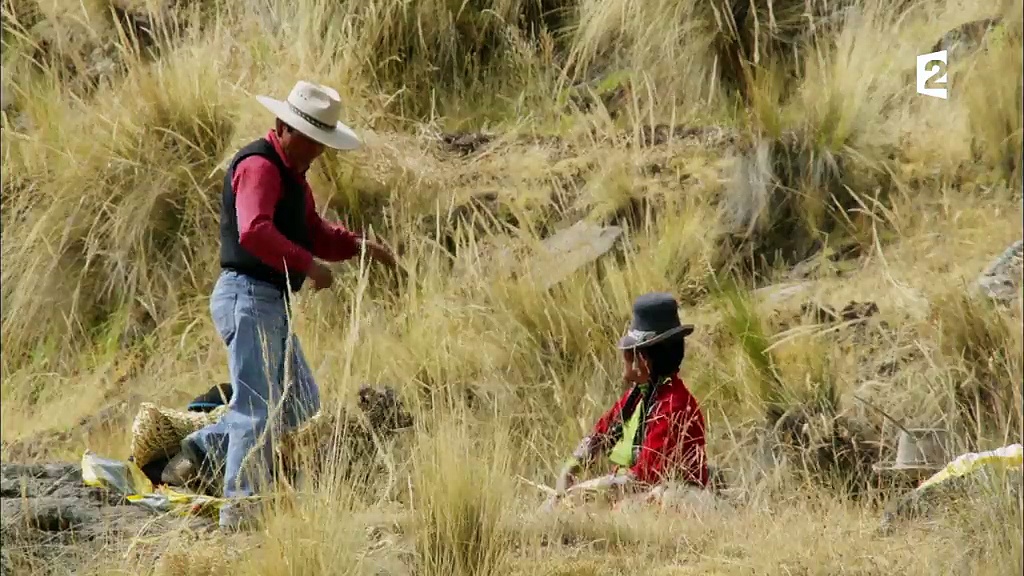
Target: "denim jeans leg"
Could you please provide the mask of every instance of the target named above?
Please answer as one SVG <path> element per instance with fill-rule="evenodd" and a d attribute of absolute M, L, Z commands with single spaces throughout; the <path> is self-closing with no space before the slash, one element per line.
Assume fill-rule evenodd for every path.
<path fill-rule="evenodd" d="M 234 393 L 231 404 L 223 419 L 227 428 L 228 440 L 224 481 L 224 494 L 227 498 L 248 496 L 257 492 L 266 485 L 273 465 L 272 441 L 280 431 L 276 424 L 280 422 L 284 388 L 282 384 L 286 340 L 288 336 L 288 320 L 283 296 L 266 291 L 263 286 L 250 284 L 245 298 L 240 298 L 235 310 L 236 334 L 229 348 Z"/>
<path fill-rule="evenodd" d="M 320 411 L 320 393 L 297 336 L 292 335 L 291 340 L 289 376 L 290 383 L 286 387 L 283 411 L 284 425 L 286 429 L 294 429 L 315 415 Z"/>
<path fill-rule="evenodd" d="M 217 464 L 224 463 L 224 496 L 228 499 L 253 495 L 261 491 L 268 483 L 273 464 L 272 440 L 280 432 L 281 412 L 283 408 L 285 343 L 288 337 L 287 308 L 282 294 L 267 284 L 233 272 L 224 272 L 218 282 L 211 300 L 211 313 L 218 330 L 227 347 L 233 393 L 226 412 L 218 422 L 195 433 L 193 437 Z M 221 509 L 221 526 L 233 525 L 241 519 L 235 505 L 228 503 Z"/>
<path fill-rule="evenodd" d="M 219 277 L 210 298 L 210 312 L 215 328 L 229 351 L 232 347 L 236 333 L 235 309 L 240 297 L 245 297 L 246 291 L 242 277 L 235 273 L 224 271 Z M 227 427 L 223 418 L 189 435 L 204 451 L 215 467 L 222 472 L 228 441 Z M 232 388 L 232 397 L 237 396 L 236 379 L 233 367 L 233 361 L 229 355 L 229 372 Z"/>

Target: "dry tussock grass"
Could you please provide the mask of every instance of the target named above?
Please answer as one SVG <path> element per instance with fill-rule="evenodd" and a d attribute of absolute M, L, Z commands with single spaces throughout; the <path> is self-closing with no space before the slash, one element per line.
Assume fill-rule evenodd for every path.
<path fill-rule="evenodd" d="M 208 318 L 206 297 L 217 275 L 215 227 L 222 165 L 236 147 L 270 126 L 253 93 L 280 93 L 301 77 L 337 86 L 346 103 L 346 119 L 366 136 L 365 149 L 325 160 L 311 176 L 322 208 L 399 246 L 406 273 L 399 279 L 348 262 L 331 293 L 299 297 L 294 321 L 329 405 L 342 405 L 363 383 L 395 385 L 412 406 L 417 428 L 386 448 L 383 465 L 357 483 L 349 469 L 284 499 L 264 532 L 239 538 L 182 532 L 157 540 L 110 543 L 120 554 L 86 555 L 78 564 L 95 573 L 240 574 L 733 574 L 1020 573 L 1022 560 L 1019 502 L 991 496 L 895 539 L 873 533 L 886 492 L 866 470 L 896 434 L 891 424 L 853 397 L 854 393 L 910 425 L 949 425 L 965 446 L 986 448 L 1021 439 L 1021 302 L 999 309 L 968 297 L 966 284 L 1021 231 L 1021 7 L 937 1 L 824 3 L 772 2 L 738 20 L 737 4 L 688 0 L 470 3 L 300 0 L 254 4 L 183 3 L 171 14 L 152 2 L 146 15 L 162 31 L 145 51 L 108 16 L 129 3 L 4 0 L 4 85 L 16 104 L 3 112 L 2 431 L 5 441 L 38 437 L 40 458 L 74 455 L 87 445 L 118 457 L 126 447 L 127 420 L 73 428 L 73 423 L 113 403 L 143 399 L 177 405 L 226 375 L 225 355 Z M 707 411 L 711 453 L 739 497 L 735 511 L 704 514 L 644 511 L 545 518 L 532 512 L 541 496 L 513 481 L 516 474 L 546 482 L 591 420 L 618 392 L 613 342 L 637 293 L 653 289 L 675 291 L 697 326 L 683 374 Z M 1006 26 L 975 56 L 950 62 L 951 99 L 935 102 L 913 94 L 913 61 L 955 25 L 1000 14 Z M 609 257 L 549 290 L 542 287 L 559 263 L 534 261 L 540 239 L 580 218 L 621 225 L 625 238 Z M 800 311 L 806 301 L 841 309 L 851 300 L 876 302 L 879 313 L 860 324 L 837 324 Z M 450 149 L 435 134 L 461 128 L 486 131 L 495 138 L 467 155 Z M 701 134 L 648 141 L 660 124 L 714 128 Z M 97 46 L 115 66 L 83 84 Z M 598 96 L 588 109 L 570 97 L 584 80 Z M 39 21 L 62 32 L 66 43 L 40 42 Z M 790 296 L 759 287 L 802 282 Z"/>

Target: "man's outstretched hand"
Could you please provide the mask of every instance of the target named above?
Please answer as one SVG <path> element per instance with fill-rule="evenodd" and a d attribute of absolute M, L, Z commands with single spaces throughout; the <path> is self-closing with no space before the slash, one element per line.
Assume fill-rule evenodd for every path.
<path fill-rule="evenodd" d="M 396 260 L 392 252 L 387 247 L 380 243 L 372 240 L 366 239 L 364 245 L 368 257 L 385 265 L 390 268 L 395 268 L 397 264 Z"/>
<path fill-rule="evenodd" d="M 328 288 L 333 284 L 333 274 L 330 268 L 321 263 L 314 261 L 307 275 L 311 282 L 313 288 L 317 291 Z"/>

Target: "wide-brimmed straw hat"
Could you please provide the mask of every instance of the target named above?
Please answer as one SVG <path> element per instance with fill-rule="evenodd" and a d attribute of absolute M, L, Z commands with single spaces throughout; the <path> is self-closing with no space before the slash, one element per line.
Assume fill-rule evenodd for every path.
<path fill-rule="evenodd" d="M 879 472 L 933 473 L 945 467 L 951 459 L 951 454 L 949 436 L 947 430 L 932 428 L 902 430 L 899 437 L 894 461 L 881 462 L 873 466 L 874 471 Z"/>
<path fill-rule="evenodd" d="M 641 295 L 634 303 L 632 320 L 627 332 L 618 342 L 618 348 L 623 350 L 634 349 L 649 346 L 677 334 L 681 334 L 685 337 L 693 333 L 694 325 L 681 323 L 676 299 L 669 293 L 654 292 Z"/>
<path fill-rule="evenodd" d="M 295 85 L 284 102 L 261 94 L 255 98 L 279 119 L 306 136 L 331 148 L 341 150 L 353 150 L 361 147 L 361 141 L 352 129 L 340 121 L 342 106 L 338 92 L 329 87 L 300 80 Z"/>

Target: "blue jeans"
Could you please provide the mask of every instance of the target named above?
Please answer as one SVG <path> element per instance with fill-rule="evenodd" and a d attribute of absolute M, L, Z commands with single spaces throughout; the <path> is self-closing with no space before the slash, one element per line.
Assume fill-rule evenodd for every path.
<path fill-rule="evenodd" d="M 215 466 L 224 468 L 224 497 L 231 498 L 250 496 L 267 486 L 274 461 L 272 443 L 284 431 L 295 428 L 320 410 L 319 391 L 296 337 L 289 333 L 288 305 L 282 292 L 270 284 L 226 269 L 221 274 L 212 293 L 210 308 L 215 327 L 227 347 L 232 396 L 226 413 L 215 423 L 191 435 Z M 221 511 L 221 524 L 228 522 L 231 506 L 227 505 Z"/>

